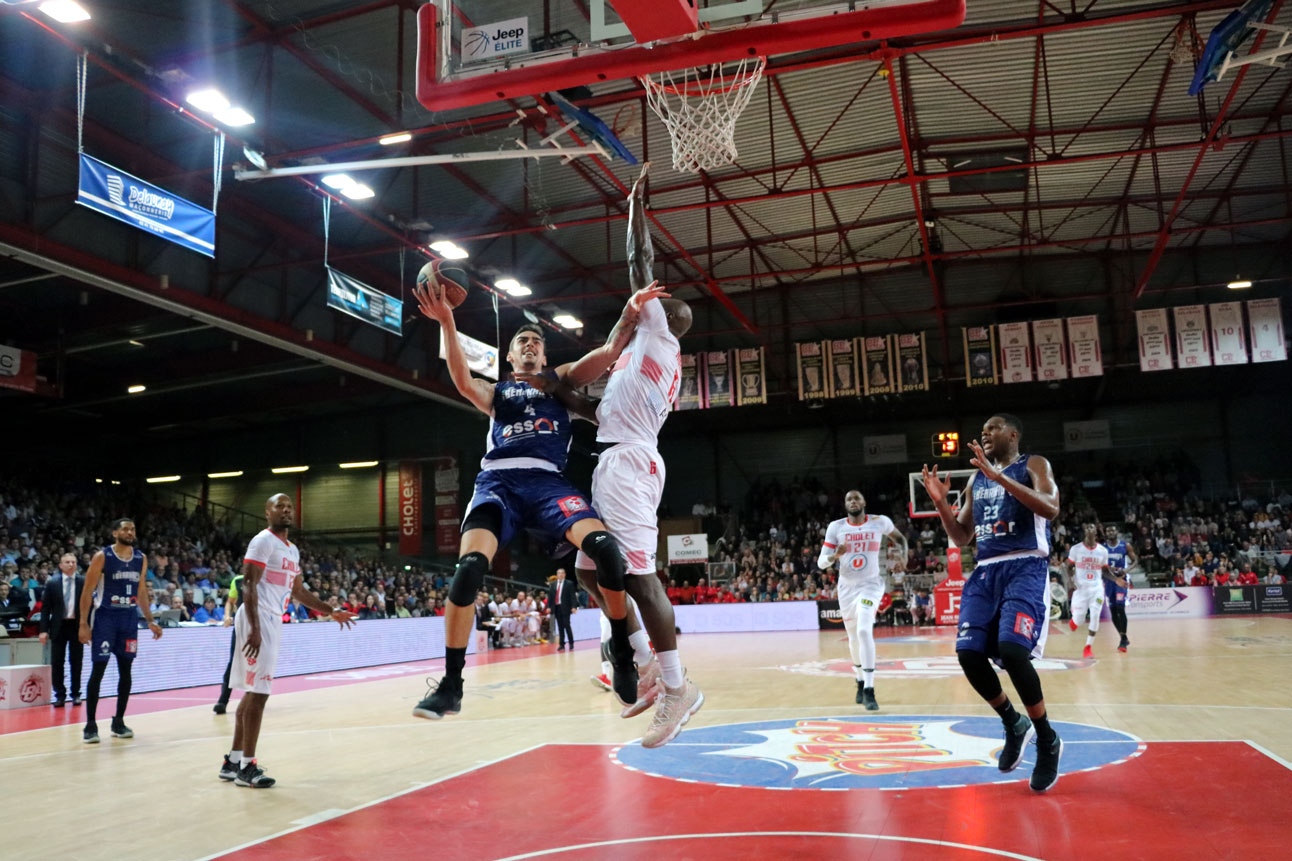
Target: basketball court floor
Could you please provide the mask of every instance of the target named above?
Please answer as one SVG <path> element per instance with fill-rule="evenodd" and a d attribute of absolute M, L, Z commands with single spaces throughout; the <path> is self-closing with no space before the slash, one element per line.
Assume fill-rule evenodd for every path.
<path fill-rule="evenodd" d="M 1116 633 L 1104 626 L 1090 662 L 1079 658 L 1085 637 L 1054 625 L 1042 671 L 1050 714 L 1065 741 L 1062 779 L 1042 796 L 1027 787 L 1033 756 L 1011 775 L 995 769 L 1001 724 L 960 678 L 949 629 L 898 628 L 879 631 L 878 713 L 857 707 L 842 631 L 682 636 L 679 647 L 707 702 L 678 740 L 654 752 L 635 744 L 650 715 L 621 721 L 613 696 L 589 684 L 600 660 L 592 642 L 564 654 L 544 645 L 469 658 L 464 712 L 436 723 L 409 716 L 439 661 L 279 679 L 267 709 L 258 758 L 279 783 L 269 791 L 236 787 L 215 776 L 231 736 L 233 717 L 212 714 L 213 688 L 198 688 L 134 696 L 127 719 L 137 737 L 83 745 L 81 708 L 40 708 L 0 713 L 0 761 L 8 791 L 1 857 L 65 857 L 79 859 L 324 859 L 680 858 L 1053 859 L 1258 859 L 1287 857 L 1292 825 L 1285 801 L 1292 796 L 1292 616 L 1132 621 L 1130 652 L 1116 652 Z M 114 701 L 100 703 L 99 727 L 106 730 Z"/>

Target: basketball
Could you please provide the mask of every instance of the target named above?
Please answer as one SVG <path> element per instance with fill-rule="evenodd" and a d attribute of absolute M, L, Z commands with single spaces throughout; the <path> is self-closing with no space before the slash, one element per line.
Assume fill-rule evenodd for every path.
<path fill-rule="evenodd" d="M 465 269 L 443 260 L 435 260 L 425 264 L 419 271 L 416 280 L 417 286 L 424 286 L 433 291 L 436 296 L 444 298 L 451 308 L 456 308 L 464 302 L 468 294 L 469 275 Z"/>

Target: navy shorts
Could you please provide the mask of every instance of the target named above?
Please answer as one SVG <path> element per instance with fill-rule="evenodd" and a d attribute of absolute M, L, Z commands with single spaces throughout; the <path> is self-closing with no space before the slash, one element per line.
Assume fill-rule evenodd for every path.
<path fill-rule="evenodd" d="M 586 496 L 559 473 L 538 469 L 483 470 L 476 478 L 473 495 L 466 509 L 466 515 L 483 504 L 496 504 L 502 512 L 502 532 L 499 536 L 499 546 L 507 545 L 520 529 L 532 530 L 552 550 L 563 542 L 565 534 L 579 520 L 599 517 Z"/>
<path fill-rule="evenodd" d="M 1104 579 L 1105 594 L 1109 605 L 1125 606 L 1127 594 L 1127 587 L 1120 586 L 1111 580 Z M 1125 572 L 1114 571 L 1115 574 L 1119 574 L 1125 580 Z"/>
<path fill-rule="evenodd" d="M 963 588 L 960 605 L 956 650 L 979 652 L 998 658 L 1000 642 L 1013 642 L 1031 651 L 1035 649 L 1048 623 L 1049 596 L 1048 563 L 1044 557 L 1026 557 L 977 566 Z"/>
<path fill-rule="evenodd" d="M 107 662 L 110 656 L 115 655 L 119 662 L 133 660 L 137 652 L 138 622 L 138 610 L 132 607 L 128 609 L 95 609 L 93 617 L 90 649 L 92 660 L 97 663 Z"/>

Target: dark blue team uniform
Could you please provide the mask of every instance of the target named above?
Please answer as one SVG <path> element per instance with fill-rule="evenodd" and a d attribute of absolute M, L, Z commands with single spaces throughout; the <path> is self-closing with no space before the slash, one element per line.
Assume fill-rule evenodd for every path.
<path fill-rule="evenodd" d="M 99 603 L 93 614 L 92 624 L 91 657 L 94 662 L 105 662 L 114 654 L 119 661 L 133 660 L 137 651 L 138 612 L 137 603 L 140 581 L 143 575 L 143 554 L 135 548 L 129 561 L 123 561 L 115 553 L 111 544 L 103 548 L 104 562 L 101 581 L 97 590 Z"/>
<path fill-rule="evenodd" d="M 975 651 L 998 657 L 999 642 L 1006 641 L 1017 643 L 1030 650 L 1035 649 L 1048 621 L 1048 558 L 1050 550 L 1049 521 L 1039 517 L 997 483 L 980 473 L 973 477 L 972 497 L 977 549 L 977 565 L 965 584 L 961 599 L 957 650 Z M 1021 454 L 1018 459 L 1004 470 L 1005 475 L 1028 487 L 1033 486 L 1027 470 L 1029 455 Z"/>
<path fill-rule="evenodd" d="M 1127 547 L 1124 541 L 1120 541 L 1116 544 L 1106 544 L 1110 569 L 1124 579 L 1127 566 L 1128 554 Z M 1106 597 L 1110 604 L 1125 605 L 1127 594 L 1127 586 L 1121 586 L 1109 579 L 1104 579 L 1103 583 L 1105 588 Z"/>
<path fill-rule="evenodd" d="M 552 546 L 557 545 L 576 521 L 597 516 L 585 495 L 564 478 L 561 472 L 566 466 L 571 439 L 571 419 L 569 411 L 554 397 L 521 382 L 505 381 L 495 384 L 487 449 L 466 514 L 483 504 L 496 504 L 502 512 L 502 531 L 499 537 L 500 544 L 506 545 L 520 528 L 534 530 Z"/>

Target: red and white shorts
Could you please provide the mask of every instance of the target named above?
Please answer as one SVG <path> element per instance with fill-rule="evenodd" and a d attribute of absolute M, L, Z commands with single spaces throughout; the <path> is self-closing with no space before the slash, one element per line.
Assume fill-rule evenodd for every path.
<path fill-rule="evenodd" d="M 647 446 L 621 443 L 602 452 L 592 478 L 592 503 L 609 531 L 616 539 L 625 557 L 628 573 L 655 575 L 658 534 L 657 510 L 662 496 L 665 480 L 664 462 L 656 450 Z M 595 563 L 580 550 L 576 562 L 576 567 L 587 570 L 595 568 Z"/>

